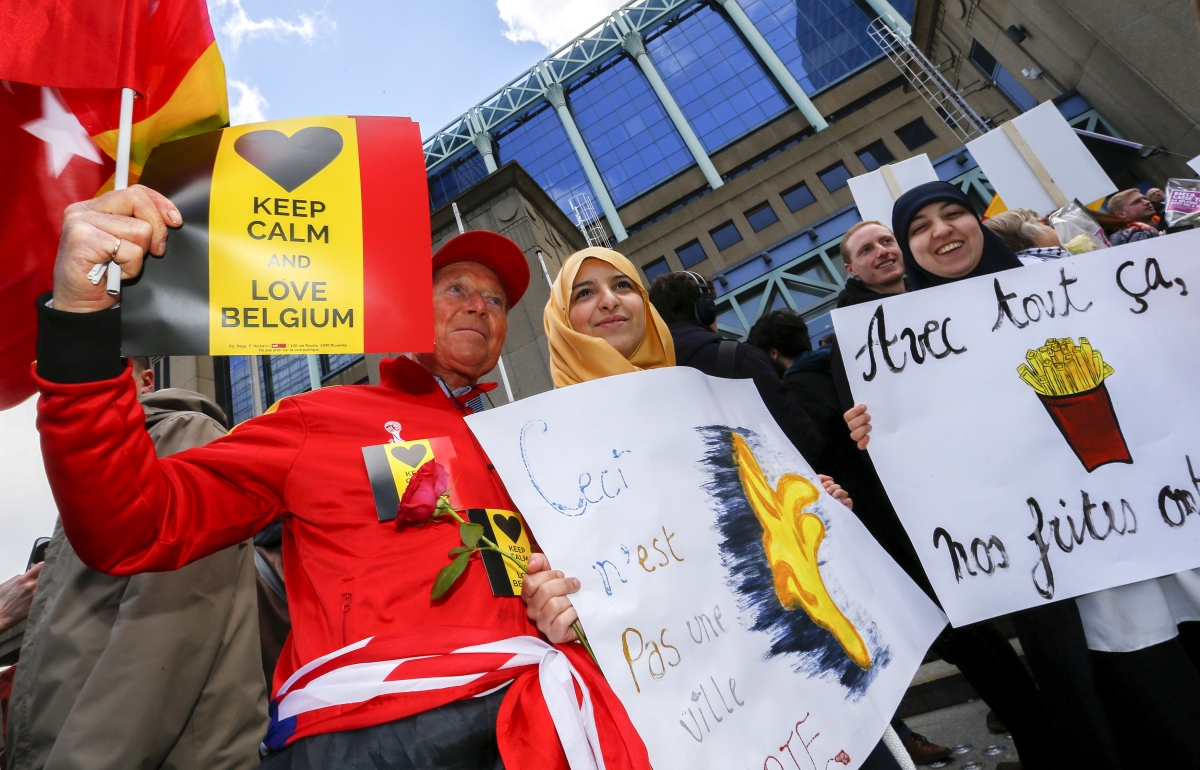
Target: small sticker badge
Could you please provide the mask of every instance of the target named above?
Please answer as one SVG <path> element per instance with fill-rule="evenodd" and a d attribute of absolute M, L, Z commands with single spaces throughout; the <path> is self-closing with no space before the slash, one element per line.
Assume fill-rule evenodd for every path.
<path fill-rule="evenodd" d="M 419 468 L 435 459 L 445 467 L 451 478 L 455 477 L 454 468 L 455 454 L 453 445 L 447 436 L 363 447 L 362 451 L 367 469 L 379 521 L 390 521 L 396 518 L 400 501 L 412 477 Z M 451 503 L 457 505 L 456 493 L 451 489 Z M 396 424 L 396 435 L 400 425 Z"/>
<path fill-rule="evenodd" d="M 483 526 L 485 536 L 526 567 L 532 548 L 527 528 L 519 513 L 500 509 L 468 509 L 467 516 L 469 521 Z M 497 596 L 520 596 L 522 584 L 522 573 L 510 559 L 489 549 L 483 549 L 481 554 L 493 594 Z"/>

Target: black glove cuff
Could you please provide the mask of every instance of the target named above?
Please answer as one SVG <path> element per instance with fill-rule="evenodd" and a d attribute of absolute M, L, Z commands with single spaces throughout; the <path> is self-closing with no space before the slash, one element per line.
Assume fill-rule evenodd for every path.
<path fill-rule="evenodd" d="M 63 384 L 75 384 L 111 379 L 124 372 L 126 364 L 121 355 L 121 318 L 119 306 L 98 312 L 84 313 L 65 312 L 46 306 L 53 293 L 47 292 L 36 299 L 38 317 L 37 372 L 42 379 Z"/>

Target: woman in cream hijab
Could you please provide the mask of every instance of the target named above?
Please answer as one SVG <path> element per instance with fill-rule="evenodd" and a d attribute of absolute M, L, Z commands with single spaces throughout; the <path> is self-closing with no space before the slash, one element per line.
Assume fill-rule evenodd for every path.
<path fill-rule="evenodd" d="M 674 345 L 668 328 L 652 305 L 633 264 L 618 252 L 593 246 L 573 254 L 563 266 L 554 282 L 544 313 L 544 323 L 550 346 L 552 379 L 557 388 L 607 376 L 675 365 Z"/>
<path fill-rule="evenodd" d="M 593 246 L 573 254 L 564 264 L 552 286 L 551 295 L 544 312 L 544 324 L 549 341 L 552 376 L 556 389 L 608 376 L 675 365 L 674 344 L 668 328 L 654 308 L 633 264 L 618 252 Z M 577 639 L 572 625 L 579 618 L 567 595 L 580 589 L 579 580 L 551 568 L 543 553 L 535 553 L 530 556 L 521 594 L 529 617 L 552 643 L 565 643 Z"/>
<path fill-rule="evenodd" d="M 620 254 L 608 249 L 593 247 L 575 253 L 567 260 L 554 282 L 543 316 L 549 342 L 552 379 L 559 388 L 608 376 L 675 365 L 674 343 L 667 326 L 654 308 L 633 264 Z M 531 555 L 521 591 L 529 617 L 553 643 L 567 643 L 577 638 L 571 626 L 579 618 L 567 595 L 580 589 L 579 580 L 551 568 L 545 556 L 537 552 Z M 847 494 L 828 477 L 820 476 L 828 493 L 849 505 Z"/>

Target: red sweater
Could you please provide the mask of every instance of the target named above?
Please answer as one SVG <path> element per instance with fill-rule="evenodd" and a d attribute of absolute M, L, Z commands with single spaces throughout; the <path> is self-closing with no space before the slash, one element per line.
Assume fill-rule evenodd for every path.
<path fill-rule="evenodd" d="M 424 368 L 407 358 L 387 359 L 380 368 L 384 385 L 333 387 L 283 399 L 269 413 L 241 424 L 227 438 L 160 460 L 144 428 L 144 415 L 128 373 L 86 383 L 87 372 L 110 374 L 114 365 L 78 340 L 83 317 L 40 308 L 42 318 L 37 381 L 41 391 L 38 423 L 46 468 L 66 533 L 82 560 L 96 570 L 119 575 L 176 568 L 248 538 L 274 520 L 284 518 L 284 560 L 292 630 L 275 673 L 268 747 L 279 748 L 302 736 L 380 724 L 486 692 L 517 678 L 500 715 L 525 727 L 539 723 L 554 744 L 554 728 L 535 692 L 532 710 L 510 702 L 532 689 L 510 670 L 497 672 L 505 658 L 449 656 L 445 667 L 427 659 L 415 669 L 410 658 L 463 652 L 466 647 L 537 634 L 519 598 L 493 597 L 481 560 L 473 558 L 464 577 L 442 601 L 430 602 L 433 579 L 459 541 L 457 527 L 449 522 L 402 529 L 378 520 L 361 448 L 391 441 L 385 422 L 399 422 L 404 440 L 448 436 L 457 456 L 450 471 L 463 507 L 515 509 L 498 475 L 463 420 L 464 412 Z M 615 696 L 591 661 L 573 651 L 568 655 L 611 723 L 600 727 L 606 761 L 614 743 L 613 765 L 645 765 L 645 750 Z M 292 692 L 334 670 L 334 700 L 307 699 L 304 713 L 279 719 L 280 689 L 286 682 Z M 363 688 L 336 680 L 339 665 L 407 663 Z M 548 762 L 566 767 L 561 748 L 526 744 L 512 767 Z M 396 680 L 451 681 L 446 675 L 484 672 L 488 674 L 450 684 L 386 691 Z M 73 369 L 63 353 L 73 345 L 77 357 L 87 359 Z M 58 344 L 64 328 L 76 330 L 76 339 Z M 497 734 L 504 753 L 507 741 L 502 725 Z"/>

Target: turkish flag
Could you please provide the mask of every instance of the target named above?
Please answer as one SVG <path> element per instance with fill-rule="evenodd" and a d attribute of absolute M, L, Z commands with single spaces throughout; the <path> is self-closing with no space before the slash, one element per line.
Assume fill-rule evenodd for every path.
<path fill-rule="evenodd" d="M 5 0 L 0 5 L 0 68 L 0 79 L 64 88 L 97 89 L 132 88 L 140 93 L 145 91 L 147 29 L 150 15 L 149 0 L 94 0 L 88 3 L 77 0 Z"/>
<path fill-rule="evenodd" d="M 0 147 L 6 148 L 0 155 L 0 220 L 0 306 L 3 310 L 4 328 L 0 336 L 0 409 L 13 407 L 35 392 L 29 368 L 35 357 L 36 327 L 35 298 L 52 288 L 53 265 L 65 207 L 74 202 L 92 198 L 114 172 L 115 163 L 99 149 L 56 89 L 0 80 Z"/>

